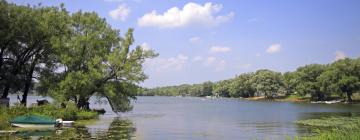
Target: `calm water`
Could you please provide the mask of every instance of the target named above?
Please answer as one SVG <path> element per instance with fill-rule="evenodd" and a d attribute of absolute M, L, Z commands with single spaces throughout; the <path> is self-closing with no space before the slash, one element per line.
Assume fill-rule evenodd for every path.
<path fill-rule="evenodd" d="M 206 140 L 211 139 L 215 140 L 222 139 L 284 139 L 288 136 L 303 135 L 309 133 L 308 129 L 297 125 L 293 122 L 301 119 L 314 118 L 331 113 L 340 113 L 348 114 L 354 112 L 360 112 L 360 105 L 347 105 L 335 104 L 331 105 L 321 104 L 294 103 L 280 102 L 271 102 L 249 101 L 234 99 L 217 99 L 213 100 L 193 97 L 139 97 L 134 103 L 134 110 L 128 113 L 123 113 L 118 115 L 112 112 L 109 106 L 104 102 L 100 103 L 96 98 L 92 99 L 91 108 L 105 108 L 108 112 L 100 117 L 99 121 L 80 127 L 48 132 L 43 134 L 33 134 L 25 133 L 15 134 L 19 137 L 38 136 L 46 136 L 54 138 L 88 138 L 107 139 L 111 138 L 116 139 L 152 139 L 156 140 L 161 139 L 187 139 Z M 31 96 L 29 103 L 36 102 L 36 99 L 41 99 L 41 97 Z M 11 99 L 16 101 L 15 95 Z"/>

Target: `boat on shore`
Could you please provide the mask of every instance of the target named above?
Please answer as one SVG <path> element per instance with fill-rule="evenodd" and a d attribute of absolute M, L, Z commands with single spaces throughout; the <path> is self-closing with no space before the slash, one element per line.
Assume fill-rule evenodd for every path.
<path fill-rule="evenodd" d="M 15 117 L 11 122 L 10 120 L 11 125 L 15 127 L 26 128 L 52 128 L 62 126 L 62 125 L 67 126 L 71 126 L 74 121 L 62 121 L 62 119 L 53 119 L 49 117 L 34 115 L 23 115 L 25 116 L 21 116 Z"/>
<path fill-rule="evenodd" d="M 319 104 L 333 104 L 340 103 L 343 101 L 339 100 L 333 100 L 329 101 L 313 101 L 310 103 Z"/>

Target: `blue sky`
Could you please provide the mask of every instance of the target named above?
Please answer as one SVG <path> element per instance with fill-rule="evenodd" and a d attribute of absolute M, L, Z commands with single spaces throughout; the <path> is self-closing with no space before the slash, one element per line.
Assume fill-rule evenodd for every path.
<path fill-rule="evenodd" d="M 212 0 L 189 1 L 185 0 L 180 1 L 174 0 L 53 0 L 46 1 L 37 0 L 9 0 L 18 4 L 27 4 L 58 5 L 65 2 L 65 7 L 71 12 L 80 11 L 94 11 L 104 18 L 115 28 L 125 31 L 130 27 L 135 28 L 134 34 L 137 45 L 141 45 L 145 48 L 155 50 L 160 56 L 145 63 L 145 72 L 150 78 L 141 84 L 146 87 L 150 87 L 181 84 L 186 83 L 198 83 L 210 80 L 214 81 L 231 78 L 240 73 L 254 71 L 261 69 L 269 69 L 283 72 L 295 70 L 297 67 L 312 63 L 329 63 L 345 57 L 355 58 L 360 56 L 360 0 L 354 0 L 238 0 L 234 1 Z"/>

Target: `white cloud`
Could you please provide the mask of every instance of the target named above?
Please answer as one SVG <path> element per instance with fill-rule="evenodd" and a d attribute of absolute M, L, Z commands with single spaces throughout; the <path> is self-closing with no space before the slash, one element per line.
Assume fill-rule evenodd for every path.
<path fill-rule="evenodd" d="M 220 60 L 216 66 L 215 70 L 216 72 L 220 72 L 225 70 L 226 62 L 225 60 L 221 60 L 221 62 Z"/>
<path fill-rule="evenodd" d="M 222 9 L 222 5 L 220 4 L 205 3 L 203 6 L 199 4 L 190 2 L 191 3 L 187 3 L 181 10 L 177 7 L 173 7 L 169 9 L 165 12 L 161 14 L 157 13 L 154 9 L 152 12 L 146 14 L 138 19 L 138 26 L 145 27 L 150 27 L 169 28 L 182 27 L 190 25 L 213 26 L 226 22 L 232 19 L 234 15 L 234 12 L 231 12 L 226 15 L 217 15 Z"/>
<path fill-rule="evenodd" d="M 141 44 L 141 48 L 146 51 L 152 50 L 151 49 L 151 48 L 148 43 L 145 42 Z"/>
<path fill-rule="evenodd" d="M 206 65 L 210 65 L 214 63 L 216 61 L 216 57 L 207 57 L 207 58 L 205 62 Z"/>
<path fill-rule="evenodd" d="M 226 62 L 225 60 L 218 60 L 218 58 L 212 56 L 208 56 L 210 57 L 207 57 L 204 61 L 205 66 L 214 67 L 215 67 L 215 71 L 218 72 L 225 70 Z"/>
<path fill-rule="evenodd" d="M 204 59 L 200 56 L 197 56 L 193 58 L 194 63 L 195 62 L 202 61 Z"/>
<path fill-rule="evenodd" d="M 335 56 L 335 61 L 340 60 L 346 58 L 346 56 L 344 52 L 340 51 L 336 51 Z"/>
<path fill-rule="evenodd" d="M 210 48 L 210 52 L 212 53 L 216 53 L 227 52 L 231 51 L 231 48 L 227 47 L 219 46 L 213 46 Z"/>
<path fill-rule="evenodd" d="M 193 37 L 189 39 L 189 42 L 192 43 L 196 43 L 200 41 L 200 38 L 198 37 Z"/>
<path fill-rule="evenodd" d="M 109 12 L 109 14 L 112 18 L 116 20 L 125 21 L 128 17 L 130 13 L 130 9 L 127 5 L 123 4 L 120 5 L 116 8 L 118 9 L 115 9 Z"/>
<path fill-rule="evenodd" d="M 251 65 L 253 64 L 243 64 L 241 67 L 245 69 L 247 69 L 253 66 Z"/>
<path fill-rule="evenodd" d="M 184 67 L 185 66 L 187 61 L 188 61 L 188 56 L 182 55 L 184 54 L 180 54 L 175 57 L 167 58 L 166 59 L 162 58 L 156 58 L 147 60 L 145 64 L 145 67 L 149 69 L 154 70 L 157 72 L 177 71 L 181 71 Z"/>
<path fill-rule="evenodd" d="M 273 54 L 279 52 L 281 49 L 281 45 L 279 44 L 273 44 L 267 48 L 266 52 L 270 54 Z"/>

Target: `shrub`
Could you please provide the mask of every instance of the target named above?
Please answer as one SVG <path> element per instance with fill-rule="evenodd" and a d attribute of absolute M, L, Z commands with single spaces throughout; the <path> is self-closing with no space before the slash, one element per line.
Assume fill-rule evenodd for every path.
<path fill-rule="evenodd" d="M 64 120 L 82 120 L 95 119 L 98 117 L 98 113 L 94 111 L 89 111 L 78 109 L 74 103 L 67 103 L 67 107 L 66 108 L 62 108 L 57 106 L 53 104 L 47 104 L 49 105 L 27 107 L 21 106 L 15 106 L 8 108 L 0 108 L 0 130 L 9 129 L 11 125 L 10 125 L 9 121 L 13 118 L 17 116 L 26 115 L 33 115 L 48 116 L 55 119 L 57 118 L 61 118 Z"/>

